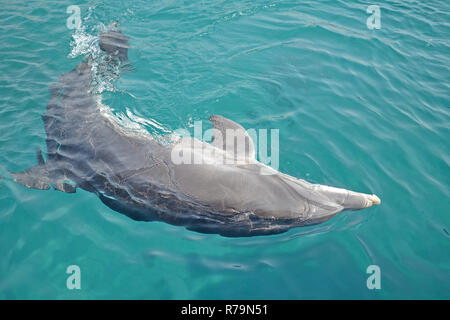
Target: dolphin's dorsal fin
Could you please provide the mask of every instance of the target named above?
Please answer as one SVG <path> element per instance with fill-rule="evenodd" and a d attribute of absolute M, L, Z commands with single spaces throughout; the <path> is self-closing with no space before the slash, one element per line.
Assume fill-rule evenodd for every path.
<path fill-rule="evenodd" d="M 227 152 L 227 154 L 231 155 L 235 158 L 244 158 L 255 159 L 255 149 L 253 141 L 249 134 L 242 126 L 231 120 L 219 115 L 211 115 L 210 120 L 215 131 L 213 137 L 211 144 L 214 146 Z"/>

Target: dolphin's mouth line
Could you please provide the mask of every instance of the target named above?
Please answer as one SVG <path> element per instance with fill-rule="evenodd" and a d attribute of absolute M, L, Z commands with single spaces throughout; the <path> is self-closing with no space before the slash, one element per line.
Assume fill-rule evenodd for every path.
<path fill-rule="evenodd" d="M 310 203 L 311 204 L 319 208 L 332 211 L 337 209 L 335 208 L 337 207 L 330 206 L 308 198 L 304 196 L 299 193 L 290 185 L 287 182 L 280 178 L 280 182 L 287 186 L 290 189 L 291 193 L 301 198 L 304 202 L 308 204 L 308 208 Z M 294 183 L 297 183 L 298 181 L 291 177 L 289 177 L 289 180 Z M 316 192 L 312 189 L 311 189 L 307 191 L 310 192 Z M 306 213 L 311 212 L 308 210 L 304 212 Z M 330 201 L 331 203 L 331 199 L 329 199 Z"/>

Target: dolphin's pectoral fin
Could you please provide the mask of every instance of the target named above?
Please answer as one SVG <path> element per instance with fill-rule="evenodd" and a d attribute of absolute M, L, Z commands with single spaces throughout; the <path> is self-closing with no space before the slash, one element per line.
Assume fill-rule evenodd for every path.
<path fill-rule="evenodd" d="M 59 180 L 53 185 L 55 189 L 56 190 L 67 193 L 75 193 L 76 191 L 76 186 L 73 185 L 69 183 L 62 181 L 64 180 Z"/>
<path fill-rule="evenodd" d="M 46 190 L 50 189 L 48 174 L 43 156 L 42 157 L 42 152 L 39 148 L 36 149 L 36 153 L 38 165 L 35 166 L 21 172 L 16 173 L 10 172 L 16 182 L 25 186 L 31 188 L 42 190 Z"/>
<path fill-rule="evenodd" d="M 59 170 L 53 166 L 50 162 L 45 163 L 41 149 L 36 149 L 38 165 L 32 167 L 21 172 L 14 173 L 10 172 L 14 179 L 14 181 L 27 187 L 42 190 L 49 190 L 53 186 L 55 190 L 56 190 L 68 193 L 72 193 L 76 192 L 76 186 L 68 182 L 63 170 Z"/>
<path fill-rule="evenodd" d="M 48 174 L 45 169 L 45 165 L 37 165 L 24 171 L 16 173 L 10 173 L 14 177 L 14 181 L 18 183 L 23 185 L 28 188 L 32 188 L 42 190 L 46 190 L 50 189 L 48 178 Z"/>
<path fill-rule="evenodd" d="M 37 165 L 24 171 L 16 173 L 10 173 L 14 177 L 14 181 L 28 188 L 32 188 L 42 190 L 49 190 L 53 186 L 55 190 L 56 190 L 68 193 L 76 193 L 76 186 L 68 182 L 66 178 L 62 176 L 56 176 L 54 172 L 49 172 L 46 165 Z"/>
<path fill-rule="evenodd" d="M 36 151 L 37 155 L 36 153 L 38 164 L 40 165 L 44 165 L 45 163 L 44 158 L 43 158 L 41 149 L 38 148 Z"/>
<path fill-rule="evenodd" d="M 255 149 L 253 141 L 249 134 L 242 126 L 231 120 L 219 115 L 211 115 L 210 120 L 213 126 L 214 134 L 211 144 L 217 148 L 222 149 L 235 158 L 255 158 Z"/>

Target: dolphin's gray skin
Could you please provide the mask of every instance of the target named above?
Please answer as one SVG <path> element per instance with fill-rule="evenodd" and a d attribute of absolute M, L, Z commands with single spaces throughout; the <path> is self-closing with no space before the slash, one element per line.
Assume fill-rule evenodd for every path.
<path fill-rule="evenodd" d="M 19 173 L 13 173 L 15 181 L 30 188 L 48 189 L 52 186 L 58 190 L 70 193 L 79 188 L 95 193 L 107 206 L 136 220 L 150 221 L 159 220 L 204 233 L 216 233 L 226 236 L 247 236 L 280 233 L 294 227 L 322 223 L 345 209 L 358 210 L 381 202 L 376 196 L 314 184 L 277 172 L 270 174 L 261 174 L 262 170 L 272 170 L 254 159 L 253 144 L 242 127 L 234 122 L 220 116 L 212 116 L 210 120 L 217 131 L 224 133 L 226 129 L 239 129 L 245 137 L 249 155 L 243 163 L 230 165 L 217 163 L 203 164 L 174 164 L 172 156 L 176 147 L 184 152 L 196 152 L 189 139 L 183 139 L 171 145 L 161 144 L 150 136 L 142 135 L 128 131 L 99 109 L 98 95 L 91 93 L 91 61 L 87 59 L 70 72 L 61 76 L 58 83 L 50 87 L 51 97 L 46 112 L 42 117 L 47 135 L 47 162 L 38 150 L 38 165 Z M 113 59 L 127 60 L 128 40 L 122 33 L 116 30 L 100 34 L 100 47 Z M 202 148 L 209 148 L 221 156 L 239 158 L 238 153 L 228 154 L 225 147 L 228 142 L 217 139 L 211 144 L 200 142 Z"/>

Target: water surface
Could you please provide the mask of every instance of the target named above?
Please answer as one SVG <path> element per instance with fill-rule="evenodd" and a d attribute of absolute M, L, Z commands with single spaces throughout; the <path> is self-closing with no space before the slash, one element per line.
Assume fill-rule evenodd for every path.
<path fill-rule="evenodd" d="M 450 108 L 450 4 L 446 1 L 302 1 L 141 1 L 17 1 L 2 1 L 0 21 L 0 171 L 0 269 L 0 299 L 102 299 L 115 298 L 176 299 L 289 299 L 344 298 L 379 299 L 406 298 L 450 298 L 450 170 Z M 91 47 L 85 45 L 113 20 L 118 20 L 124 32 L 131 37 L 129 57 L 133 67 L 115 82 L 102 79 L 103 101 L 119 118 L 148 130 L 170 131 L 190 127 L 196 120 L 207 120 L 211 114 L 221 114 L 249 128 L 280 129 L 280 170 L 308 181 L 376 194 L 382 199 L 382 205 L 358 212 L 344 212 L 323 225 L 294 229 L 280 235 L 246 238 L 231 238 L 201 234 L 159 222 L 137 222 L 107 208 L 95 195 L 81 190 L 75 194 L 27 189 L 13 182 L 7 172 L 23 170 L 36 164 L 35 148 L 45 149 L 45 133 L 40 115 L 44 112 L 50 96 L 48 88 L 61 74 L 73 69 Z M 82 269 L 82 290 L 66 289 L 66 267 L 75 264 Z M 80 5 L 82 22 L 81 32 L 66 28 L 67 8 L 71 5 Z M 368 290 L 366 269 L 370 264 L 381 267 L 381 290 Z M 368 30 L 366 7 L 377 3 L 381 9 L 381 29 Z"/>

